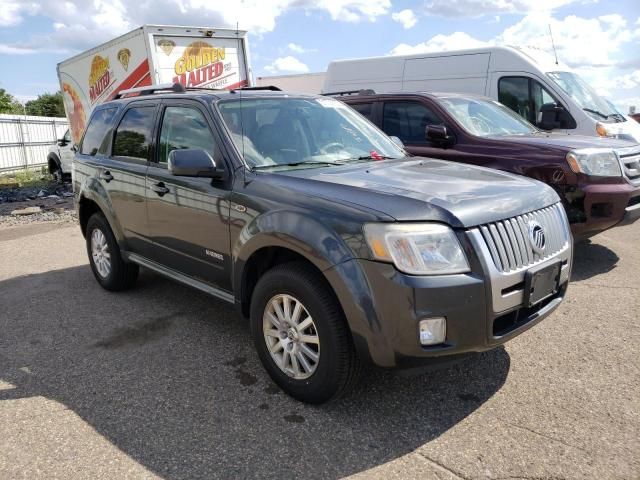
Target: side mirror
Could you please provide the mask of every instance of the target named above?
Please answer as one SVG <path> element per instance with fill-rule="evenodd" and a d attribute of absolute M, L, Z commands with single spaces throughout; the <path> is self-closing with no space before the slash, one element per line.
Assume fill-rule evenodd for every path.
<path fill-rule="evenodd" d="M 547 103 L 542 105 L 538 114 L 537 125 L 540 128 L 544 130 L 551 130 L 555 128 L 560 128 L 560 123 L 558 118 L 559 112 L 564 111 L 564 108 L 552 102 L 553 103 Z"/>
<path fill-rule="evenodd" d="M 403 149 L 405 148 L 405 146 L 401 139 L 399 137 L 395 136 L 390 136 L 389 138 L 398 146 Z"/>
<path fill-rule="evenodd" d="M 69 143 L 63 138 L 59 139 L 57 141 L 58 146 L 64 147 Z"/>
<path fill-rule="evenodd" d="M 542 105 L 538 114 L 537 123 L 536 121 L 538 127 L 544 130 L 551 130 L 557 128 L 562 128 L 571 129 L 576 128 L 576 122 L 568 111 L 562 106 L 558 105 L 555 103 L 548 103 Z"/>
<path fill-rule="evenodd" d="M 168 169 L 171 174 L 177 176 L 194 177 L 221 178 L 221 172 L 217 167 L 215 162 L 209 153 L 200 149 L 178 149 L 170 152 L 168 159 Z"/>
<path fill-rule="evenodd" d="M 453 136 L 449 135 L 447 129 L 444 125 L 427 125 L 425 131 L 425 139 L 439 146 L 446 147 L 454 144 L 455 140 Z"/>

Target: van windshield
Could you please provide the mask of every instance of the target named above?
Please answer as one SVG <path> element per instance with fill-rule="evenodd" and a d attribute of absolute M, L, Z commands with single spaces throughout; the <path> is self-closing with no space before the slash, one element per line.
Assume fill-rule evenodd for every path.
<path fill-rule="evenodd" d="M 275 169 L 310 168 L 314 166 L 340 165 L 349 162 L 405 157 L 405 152 L 362 116 L 343 103 L 331 98 L 294 98 L 288 97 L 266 98 L 246 98 L 220 101 L 217 105 L 229 130 L 238 150 L 243 154 L 246 163 L 252 168 Z"/>
<path fill-rule="evenodd" d="M 439 99 L 442 105 L 470 134 L 481 137 L 515 135 L 528 135 L 538 132 L 537 128 L 525 120 L 521 116 L 499 103 L 489 99 L 480 98 L 446 97 Z"/>
<path fill-rule="evenodd" d="M 594 89 L 575 73 L 562 71 L 548 72 L 547 75 L 564 91 L 589 115 L 596 120 L 603 122 L 624 122 L 625 118 L 603 98 L 598 95 Z"/>

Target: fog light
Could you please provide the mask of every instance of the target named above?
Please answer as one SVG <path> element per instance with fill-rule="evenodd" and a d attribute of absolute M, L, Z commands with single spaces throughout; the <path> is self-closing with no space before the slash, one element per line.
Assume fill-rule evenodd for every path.
<path fill-rule="evenodd" d="M 446 318 L 442 317 L 437 317 L 420 320 L 419 324 L 419 333 L 421 345 L 433 345 L 442 343 L 445 341 L 446 333 Z"/>

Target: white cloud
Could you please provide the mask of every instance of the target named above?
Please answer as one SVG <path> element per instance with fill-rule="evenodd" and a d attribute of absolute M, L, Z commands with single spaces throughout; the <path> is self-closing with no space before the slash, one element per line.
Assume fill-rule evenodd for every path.
<path fill-rule="evenodd" d="M 506 14 L 524 14 L 537 11 L 550 11 L 572 3 L 585 3 L 585 0 L 516 0 L 512 1 L 506 0 L 433 0 L 425 2 L 425 12 L 432 15 L 448 17 L 479 17 L 487 15 Z"/>
<path fill-rule="evenodd" d="M 270 73 L 305 73 L 309 72 L 309 67 L 296 58 L 292 56 L 288 56 L 284 57 L 278 58 L 269 65 L 265 66 L 264 69 Z"/>
<path fill-rule="evenodd" d="M 314 49 L 309 49 L 294 43 L 289 43 L 287 46 L 288 49 L 293 52 L 298 54 L 314 52 L 318 50 Z"/>
<path fill-rule="evenodd" d="M 394 12 L 391 16 L 394 21 L 401 23 L 404 29 L 409 29 L 416 25 L 417 21 L 417 17 L 411 9 L 405 9 L 399 12 Z"/>
<path fill-rule="evenodd" d="M 482 41 L 474 38 L 464 32 L 455 32 L 450 35 L 439 34 L 431 38 L 425 42 L 414 45 L 400 44 L 391 50 L 391 55 L 405 55 L 419 53 L 424 53 L 472 48 L 478 48 L 491 45 L 492 41 Z"/>
<path fill-rule="evenodd" d="M 248 0 L 230 2 L 226 0 L 157 0 L 153 1 L 127 0 L 42 0 L 38 2 L 23 0 L 0 0 L 0 26 L 18 25 L 26 16 L 37 14 L 52 19 L 52 31 L 37 35 L 25 41 L 10 43 L 8 47 L 20 50 L 37 48 L 41 51 L 62 50 L 70 52 L 83 50 L 143 24 L 175 24 L 190 25 L 194 23 L 224 27 L 235 27 L 237 23 L 241 29 L 246 29 L 255 34 L 259 34 L 271 31 L 275 28 L 276 19 L 286 11 L 298 8 L 307 12 L 324 12 L 334 20 L 347 22 L 374 21 L 380 16 L 388 14 L 391 5 L 390 0 Z"/>

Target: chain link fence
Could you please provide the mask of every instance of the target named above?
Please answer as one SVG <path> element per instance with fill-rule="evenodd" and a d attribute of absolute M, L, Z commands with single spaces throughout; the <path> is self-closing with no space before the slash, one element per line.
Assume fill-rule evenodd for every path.
<path fill-rule="evenodd" d="M 58 139 L 63 137 L 69 123 L 66 118 L 0 114 L 0 173 L 9 172 L 23 169 L 34 168 L 47 165 L 47 157 L 50 146 L 56 143 Z"/>

